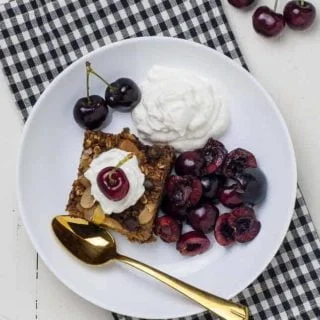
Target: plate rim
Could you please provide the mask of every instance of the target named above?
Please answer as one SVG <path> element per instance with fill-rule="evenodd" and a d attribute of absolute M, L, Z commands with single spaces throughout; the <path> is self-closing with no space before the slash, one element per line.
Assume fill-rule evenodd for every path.
<path fill-rule="evenodd" d="M 23 128 L 20 140 L 16 170 L 16 195 L 18 203 L 19 214 L 26 230 L 29 238 L 34 248 L 50 271 L 54 274 L 57 279 L 80 297 L 108 311 L 125 315 L 131 317 L 143 318 L 143 314 L 139 313 L 129 315 L 110 308 L 106 309 L 105 305 L 91 297 L 86 296 L 76 290 L 68 279 L 59 277 L 53 266 L 49 264 L 46 255 L 41 249 L 36 240 L 27 221 L 27 215 L 23 207 L 22 199 L 21 174 L 21 167 L 24 151 L 25 142 L 37 112 L 46 96 L 65 74 L 72 68 L 100 52 L 105 50 L 109 47 L 116 47 L 121 46 L 126 43 L 134 43 L 150 41 L 188 42 L 188 45 L 193 46 L 217 55 L 228 64 L 237 69 L 252 81 L 263 93 L 279 120 L 287 141 L 291 165 L 293 169 L 293 181 L 292 192 L 290 198 L 290 207 L 292 207 L 292 215 L 289 214 L 284 224 L 276 246 L 267 254 L 263 264 L 263 269 L 252 274 L 249 282 L 245 288 L 237 289 L 236 294 L 226 298 L 230 299 L 237 295 L 251 285 L 267 267 L 275 256 L 282 244 L 287 233 L 293 215 L 297 189 L 297 164 L 292 140 L 286 123 L 277 105 L 271 96 L 255 77 L 234 60 L 213 48 L 207 46 L 190 40 L 179 38 L 163 36 L 145 36 L 140 37 L 125 39 L 115 42 L 107 44 L 84 55 L 69 65 L 51 81 L 42 93 L 33 107 Z M 184 317 L 196 315 L 197 313 L 185 314 L 182 313 L 176 317 Z M 159 319 L 159 317 L 149 317 L 149 319 Z"/>

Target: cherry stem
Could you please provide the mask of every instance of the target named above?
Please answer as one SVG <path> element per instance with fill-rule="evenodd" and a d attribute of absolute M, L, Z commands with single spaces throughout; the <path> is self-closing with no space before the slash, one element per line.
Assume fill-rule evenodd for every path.
<path fill-rule="evenodd" d="M 99 79 L 105 83 L 108 87 L 112 88 L 110 84 L 103 78 L 97 73 L 95 71 L 92 67 L 90 62 L 88 60 L 86 63 L 87 72 L 90 74 L 92 74 L 99 78 Z"/>
<path fill-rule="evenodd" d="M 300 4 L 302 8 L 303 7 L 305 2 L 305 0 L 300 0 Z"/>
<path fill-rule="evenodd" d="M 89 105 L 91 103 L 89 93 L 89 82 L 90 72 L 89 72 L 87 64 L 86 65 L 86 83 L 87 99 Z"/>
<path fill-rule="evenodd" d="M 275 1 L 274 11 L 276 12 L 278 4 L 278 0 Z"/>
<path fill-rule="evenodd" d="M 132 159 L 133 155 L 133 153 L 129 153 L 129 154 L 125 156 L 122 160 L 120 160 L 117 164 L 112 170 L 108 172 L 107 177 L 108 181 L 109 179 L 110 184 L 114 184 L 115 183 L 115 179 L 112 178 L 112 176 L 116 171 L 119 168 L 129 160 Z"/>

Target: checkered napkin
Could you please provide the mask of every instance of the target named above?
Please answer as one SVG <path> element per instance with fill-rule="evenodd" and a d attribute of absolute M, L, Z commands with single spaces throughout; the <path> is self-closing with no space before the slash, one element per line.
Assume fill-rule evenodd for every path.
<path fill-rule="evenodd" d="M 0 56 L 4 70 L 18 106 L 24 119 L 26 119 L 37 99 L 53 78 L 59 74 L 65 67 L 85 54 L 108 43 L 129 37 L 158 35 L 184 38 L 199 42 L 222 52 L 245 67 L 245 63 L 222 9 L 220 0 L 145 0 L 139 1 L 127 0 L 19 0 L 10 2 L 0 7 Z M 278 253 L 267 268 L 252 285 L 233 299 L 249 306 L 254 319 L 320 319 L 320 242 L 301 194 L 298 190 L 294 215 L 287 235 Z M 214 317 L 207 312 L 190 318 L 190 320 L 210 320 Z M 115 320 L 132 319 L 114 313 Z"/>

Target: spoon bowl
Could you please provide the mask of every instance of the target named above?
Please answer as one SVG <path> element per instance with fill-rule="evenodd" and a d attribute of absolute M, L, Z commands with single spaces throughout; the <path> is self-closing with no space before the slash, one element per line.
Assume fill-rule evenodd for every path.
<path fill-rule="evenodd" d="M 65 215 L 67 216 L 57 216 L 52 221 L 52 227 L 55 234 L 62 243 L 72 254 L 85 263 L 93 265 L 100 265 L 106 263 L 117 255 L 116 248 L 116 244 L 112 235 L 107 230 L 100 227 L 81 218 Z"/>
<path fill-rule="evenodd" d="M 116 249 L 116 244 L 112 235 L 105 229 L 82 218 L 65 215 L 55 217 L 52 221 L 52 227 L 55 234 L 60 241 L 72 254 L 85 263 L 93 265 L 101 265 L 113 260 L 125 263 L 138 269 L 159 280 L 203 306 L 225 320 L 249 320 L 249 311 L 247 307 L 232 302 L 221 298 L 192 286 L 161 271 L 129 257 L 119 254 Z"/>

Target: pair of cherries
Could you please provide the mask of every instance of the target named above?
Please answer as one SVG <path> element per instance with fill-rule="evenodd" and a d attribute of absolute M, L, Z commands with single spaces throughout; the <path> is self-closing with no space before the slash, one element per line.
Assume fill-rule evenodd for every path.
<path fill-rule="evenodd" d="M 304 0 L 293 0 L 288 2 L 285 7 L 283 14 L 277 13 L 276 9 L 277 9 L 278 0 L 276 0 L 274 9 L 273 10 L 266 6 L 262 6 L 257 8 L 253 15 L 252 22 L 253 20 L 253 26 L 256 32 L 264 36 L 269 37 L 276 36 L 282 32 L 286 24 L 294 30 L 304 30 L 310 27 L 314 22 L 316 15 L 316 9 L 313 4 Z M 247 8 L 254 4 L 255 0 L 227 0 L 230 4 L 238 8 Z"/>
<path fill-rule="evenodd" d="M 141 97 L 141 92 L 137 84 L 132 80 L 128 78 L 120 78 L 110 84 L 93 69 L 90 62 L 86 62 L 86 82 L 87 96 L 79 99 L 74 106 L 73 113 L 75 121 L 82 127 L 86 129 L 93 130 L 101 128 L 106 121 L 109 112 L 108 107 L 127 112 L 131 111 L 140 101 Z M 90 95 L 89 90 L 89 80 L 91 74 L 97 77 L 106 84 L 105 96 L 104 98 L 98 95 Z"/>

